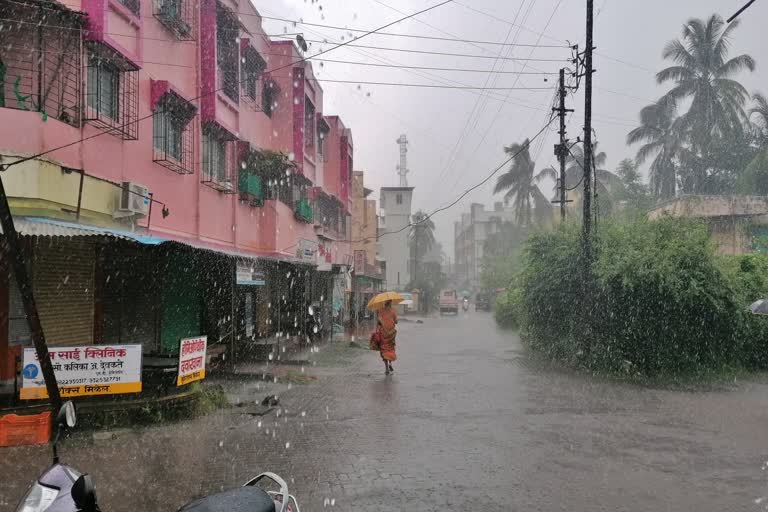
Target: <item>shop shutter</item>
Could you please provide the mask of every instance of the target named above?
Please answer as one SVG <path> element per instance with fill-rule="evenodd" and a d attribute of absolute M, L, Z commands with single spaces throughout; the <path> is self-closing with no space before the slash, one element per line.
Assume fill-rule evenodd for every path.
<path fill-rule="evenodd" d="M 103 279 L 104 344 L 141 344 L 145 353 L 155 352 L 158 346 L 158 332 L 160 300 L 156 293 L 155 260 L 151 248 L 135 248 L 124 246 L 111 246 L 105 252 Z"/>
<path fill-rule="evenodd" d="M 198 269 L 198 259 L 191 253 L 174 251 L 167 256 L 163 265 L 165 284 L 163 290 L 162 335 L 162 349 L 164 353 L 174 354 L 178 352 L 180 339 L 202 335 L 201 325 L 202 307 L 200 276 Z"/>
<path fill-rule="evenodd" d="M 67 238 L 37 237 L 33 251 L 33 290 L 46 340 L 49 345 L 81 345 L 93 343 L 94 312 L 94 275 L 96 247 L 88 238 Z"/>

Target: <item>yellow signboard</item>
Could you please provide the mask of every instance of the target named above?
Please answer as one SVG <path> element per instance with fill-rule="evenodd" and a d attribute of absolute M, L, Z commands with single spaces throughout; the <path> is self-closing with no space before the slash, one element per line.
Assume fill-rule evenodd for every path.
<path fill-rule="evenodd" d="M 181 386 L 197 380 L 201 380 L 205 378 L 205 368 L 207 348 L 207 336 L 201 336 L 199 337 L 182 339 L 180 344 L 179 359 L 179 365 L 177 381 L 177 386 Z"/>

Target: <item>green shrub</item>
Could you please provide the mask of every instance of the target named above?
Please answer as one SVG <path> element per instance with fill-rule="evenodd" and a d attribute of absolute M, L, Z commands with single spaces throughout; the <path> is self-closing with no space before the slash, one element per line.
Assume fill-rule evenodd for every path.
<path fill-rule="evenodd" d="M 763 369 L 768 368 L 768 317 L 752 314 L 749 310 L 749 305 L 759 299 L 768 298 L 768 255 L 758 254 L 749 254 L 736 256 L 721 256 L 719 261 L 722 269 L 733 285 L 737 302 L 739 306 L 738 319 L 739 358 L 742 365 L 750 369 Z"/>
<path fill-rule="evenodd" d="M 516 280 L 520 311 L 517 315 L 524 338 L 531 347 L 550 358 L 598 372 L 642 376 L 711 372 L 739 362 L 745 333 L 754 334 L 755 322 L 745 316 L 741 289 L 747 286 L 748 276 L 741 276 L 744 283 L 734 282 L 736 271 L 726 271 L 723 263 L 716 257 L 705 224 L 670 218 L 652 222 L 643 219 L 623 224 L 603 221 L 594 240 L 594 261 L 588 272 L 582 262 L 579 227 L 573 225 L 534 235 L 527 242 L 521 271 Z"/>
<path fill-rule="evenodd" d="M 521 324 L 521 316 L 522 312 L 521 303 L 520 288 L 513 285 L 508 289 L 497 296 L 493 311 L 495 320 L 500 327 L 514 329 L 518 329 Z"/>

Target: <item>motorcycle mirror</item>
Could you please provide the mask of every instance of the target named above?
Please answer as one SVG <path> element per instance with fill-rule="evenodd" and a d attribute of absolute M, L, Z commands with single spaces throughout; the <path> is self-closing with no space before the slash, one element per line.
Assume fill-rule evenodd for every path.
<path fill-rule="evenodd" d="M 78 510 L 85 512 L 92 512 L 98 510 L 96 506 L 96 497 L 95 488 L 89 474 L 82 474 L 75 482 L 72 487 L 71 496 Z"/>
<path fill-rule="evenodd" d="M 56 419 L 57 424 L 61 427 L 65 427 L 72 428 L 76 425 L 76 409 L 74 403 L 70 401 L 66 401 L 62 406 L 58 412 Z"/>

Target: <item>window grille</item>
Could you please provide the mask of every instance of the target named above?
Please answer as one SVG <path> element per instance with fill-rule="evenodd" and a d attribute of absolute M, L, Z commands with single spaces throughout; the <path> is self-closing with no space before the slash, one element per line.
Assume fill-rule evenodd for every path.
<path fill-rule="evenodd" d="M 86 99 L 85 120 L 98 127 L 114 135 L 127 140 L 136 140 L 138 136 L 138 68 L 120 54 L 101 43 L 89 44 L 86 84 Z"/>
<path fill-rule="evenodd" d="M 190 174 L 194 172 L 194 137 L 196 108 L 185 100 L 176 94 L 169 92 L 164 95 L 158 103 L 153 114 L 153 160 L 160 165 L 180 174 Z"/>

